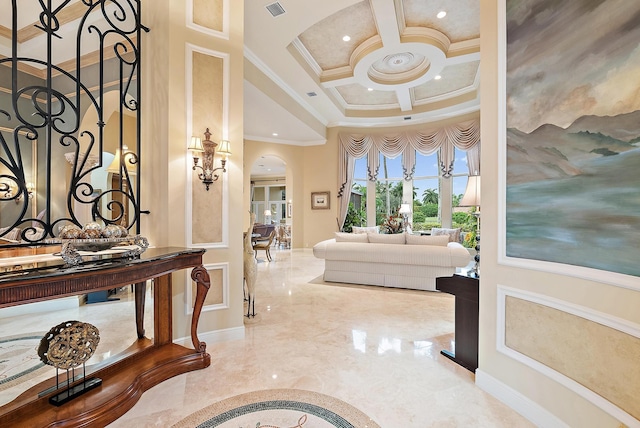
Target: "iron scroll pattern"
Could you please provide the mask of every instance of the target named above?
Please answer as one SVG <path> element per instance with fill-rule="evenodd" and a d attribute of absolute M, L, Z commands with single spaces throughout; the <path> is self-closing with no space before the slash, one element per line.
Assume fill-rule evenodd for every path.
<path fill-rule="evenodd" d="M 10 203 L 13 214 L 2 218 L 1 238 L 18 229 L 19 236 L 13 238 L 17 245 L 31 245 L 56 236 L 63 225 L 75 224 L 81 227 L 90 211 L 91 220 L 112 224 L 120 224 L 136 234 L 140 231 L 140 172 L 140 43 L 142 33 L 150 30 L 140 23 L 140 0 L 81 0 L 75 3 L 65 0 L 53 7 L 51 0 L 39 0 L 36 22 L 31 29 L 46 41 L 38 52 L 27 52 L 18 28 L 19 0 L 12 0 L 12 56 L 0 59 L 0 65 L 10 67 L 11 87 L 2 93 L 4 101 L 0 103 L 0 209 Z M 119 177 L 117 186 L 98 190 L 91 182 L 91 174 L 102 167 L 106 141 L 105 130 L 106 122 L 113 114 L 118 116 Z M 55 63 L 66 40 L 75 36 L 75 59 Z M 25 161 L 26 149 L 37 145 L 37 166 L 31 166 Z M 124 132 L 124 121 L 135 115 L 135 138 Z M 35 167 L 38 171 L 35 195 L 30 195 L 28 170 L 33 177 Z M 105 94 L 110 91 L 117 94 L 117 102 L 105 101 Z M 61 177 L 66 181 L 64 199 L 59 191 Z M 92 55 L 98 58 L 95 63 L 85 64 L 86 58 Z M 38 215 L 29 209 L 30 197 L 37 208 Z M 69 13 L 77 13 L 79 19 L 68 20 Z M 24 70 L 40 70 L 35 75 Z M 137 185 L 133 185 L 132 176 L 136 177 Z M 65 7 L 75 11 L 65 13 Z"/>

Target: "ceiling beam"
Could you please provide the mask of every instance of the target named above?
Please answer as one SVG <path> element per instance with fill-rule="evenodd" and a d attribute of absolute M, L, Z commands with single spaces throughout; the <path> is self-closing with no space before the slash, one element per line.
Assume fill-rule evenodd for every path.
<path fill-rule="evenodd" d="M 399 88 L 395 91 L 401 111 L 410 111 L 413 107 L 411 97 L 411 92 L 409 88 Z"/>
<path fill-rule="evenodd" d="M 400 35 L 397 22 L 396 11 L 395 5 L 393 1 L 385 0 L 371 0 L 371 6 L 377 26 L 378 32 L 382 40 L 382 44 L 386 47 L 397 46 L 400 44 Z"/>

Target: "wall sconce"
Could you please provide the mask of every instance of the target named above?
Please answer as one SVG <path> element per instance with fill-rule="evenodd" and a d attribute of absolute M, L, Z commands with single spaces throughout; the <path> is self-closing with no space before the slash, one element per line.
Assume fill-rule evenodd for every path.
<path fill-rule="evenodd" d="M 193 136 L 191 139 L 191 143 L 188 148 L 192 153 L 193 159 L 193 170 L 199 169 L 203 172 L 198 173 L 198 178 L 205 184 L 207 192 L 211 184 L 220 177 L 214 172 L 220 170 L 227 172 L 225 167 L 227 159 L 231 154 L 230 149 L 230 144 L 228 140 L 222 140 L 219 145 L 218 153 L 222 155 L 221 163 L 221 167 L 214 168 L 214 162 L 215 150 L 218 144 L 210 140 L 211 134 L 208 127 L 204 133 L 205 139 L 203 142 L 199 137 Z M 203 160 L 202 165 L 199 165 L 199 153 L 202 153 Z"/>
<path fill-rule="evenodd" d="M 31 199 L 33 199 L 34 194 L 35 190 L 35 186 L 33 183 L 29 182 L 26 185 L 28 198 Z M 16 203 L 18 203 L 22 197 L 23 194 L 21 192 L 16 199 Z"/>

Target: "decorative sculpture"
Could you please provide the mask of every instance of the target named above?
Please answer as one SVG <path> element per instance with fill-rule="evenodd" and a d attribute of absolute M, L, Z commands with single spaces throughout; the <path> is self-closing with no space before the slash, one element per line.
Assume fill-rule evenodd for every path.
<path fill-rule="evenodd" d="M 257 261 L 254 257 L 252 239 L 252 232 L 256 217 L 254 212 L 250 214 L 250 224 L 244 238 L 243 264 L 244 266 L 244 279 L 246 283 L 246 296 L 248 303 L 246 316 L 249 318 L 255 317 L 255 285 L 257 278 Z"/>
<path fill-rule="evenodd" d="M 41 361 L 56 368 L 56 390 L 63 390 L 49 399 L 49 403 L 59 406 L 101 384 L 102 380 L 98 378 L 86 379 L 86 368 L 85 363 L 93 356 L 100 340 L 99 331 L 95 326 L 77 321 L 66 321 L 54 327 L 42 338 L 37 351 Z M 60 369 L 66 370 L 66 387 L 60 388 L 59 373 Z M 76 385 L 75 368 L 82 365 L 81 382 Z"/>

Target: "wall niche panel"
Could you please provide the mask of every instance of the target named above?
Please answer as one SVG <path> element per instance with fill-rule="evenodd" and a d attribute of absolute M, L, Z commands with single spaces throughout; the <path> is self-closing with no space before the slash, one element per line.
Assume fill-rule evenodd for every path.
<path fill-rule="evenodd" d="M 504 302 L 504 344 L 507 348 L 523 355 L 567 377 L 595 393 L 635 418 L 640 420 L 640 367 L 640 338 L 599 322 L 539 303 L 507 295 Z"/>
<path fill-rule="evenodd" d="M 193 23 L 207 29 L 219 32 L 223 32 L 224 13 L 225 11 L 223 0 L 193 0 L 193 7 L 192 11 L 193 17 Z"/>
<path fill-rule="evenodd" d="M 225 123 L 225 57 L 217 56 L 210 51 L 201 51 L 194 47 L 191 51 L 191 78 L 192 84 L 190 109 L 191 113 L 191 135 L 205 139 L 204 133 L 208 129 L 211 134 L 211 141 L 219 144 L 224 135 Z M 193 245 L 214 247 L 228 245 L 225 230 L 226 216 L 227 210 L 225 204 L 226 174 L 221 171 L 215 172 L 221 177 L 207 189 L 197 176 L 199 171 L 188 170 L 191 175 L 192 190 L 191 195 L 191 237 Z M 216 154 L 214 161 L 214 167 L 220 167 L 220 156 Z"/>

